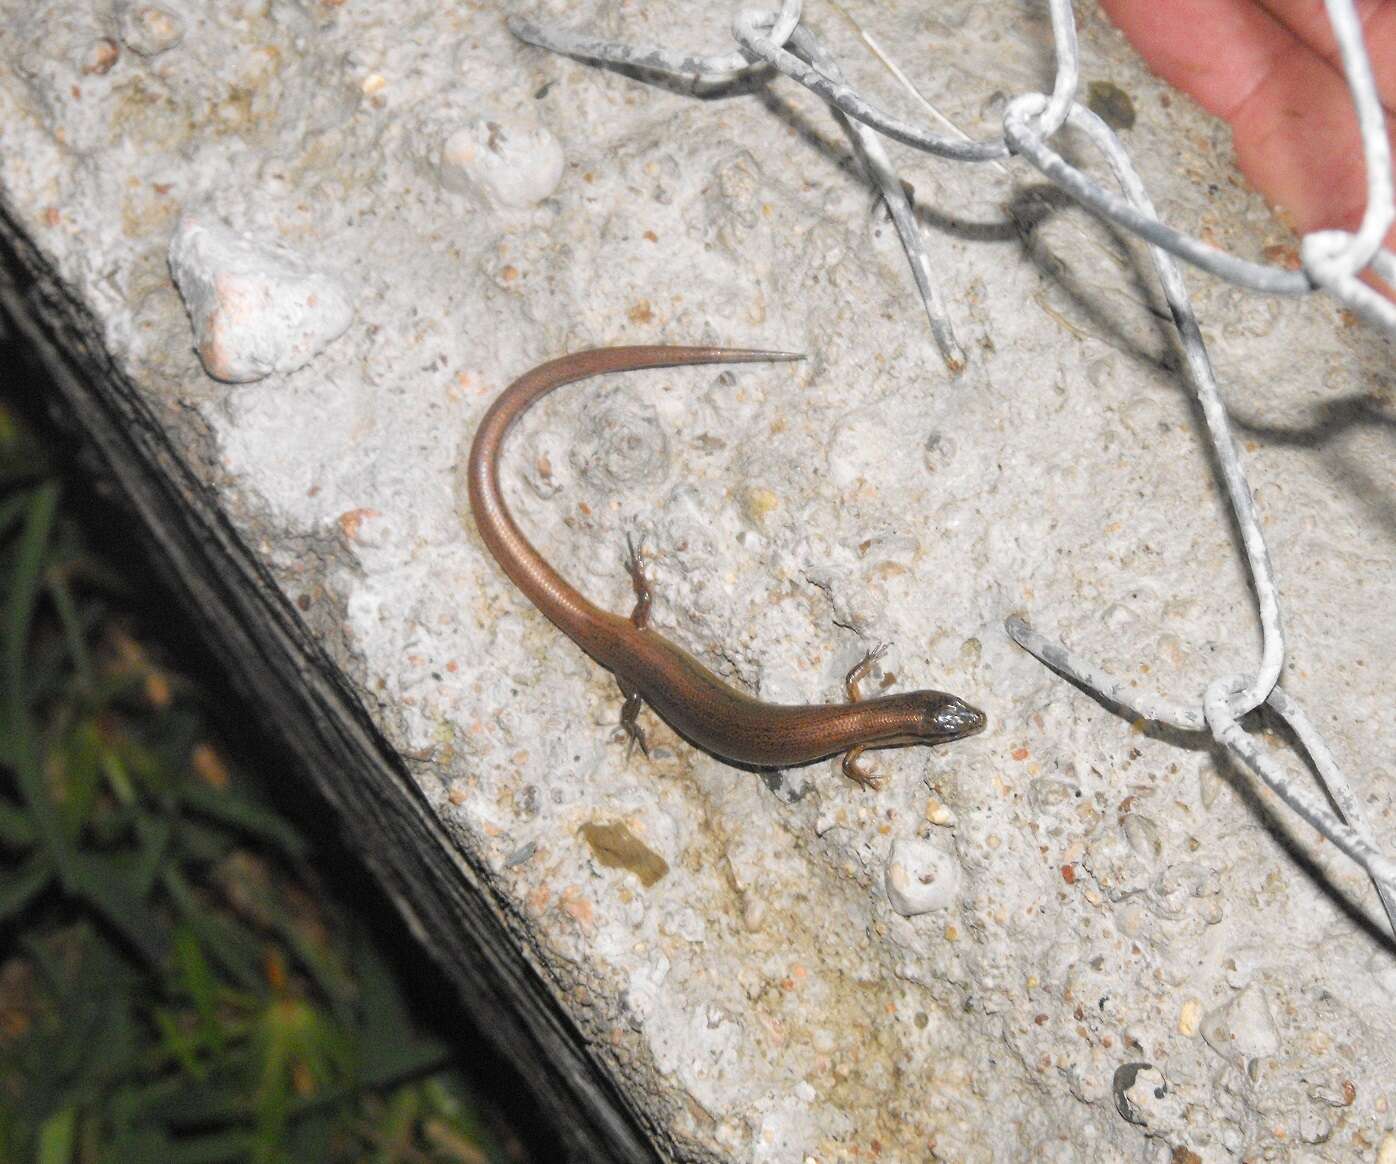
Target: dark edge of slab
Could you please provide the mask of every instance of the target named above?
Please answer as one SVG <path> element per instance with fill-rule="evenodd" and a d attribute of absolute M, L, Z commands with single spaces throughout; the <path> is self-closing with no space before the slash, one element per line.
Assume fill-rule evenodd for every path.
<path fill-rule="evenodd" d="M 458 989 L 465 1007 L 502 1056 L 513 1062 L 581 1160 L 647 1163 L 663 1159 L 641 1113 L 586 1048 L 585 1041 L 501 918 L 504 907 L 458 853 L 393 750 L 375 729 L 333 665 L 307 633 L 275 584 L 253 557 L 103 348 L 86 309 L 67 292 L 5 206 L 0 205 L 0 313 L 52 377 L 61 397 L 61 412 L 83 434 L 143 531 L 164 583 L 182 602 L 244 699 L 253 707 L 339 815 L 340 826 L 410 928 Z"/>

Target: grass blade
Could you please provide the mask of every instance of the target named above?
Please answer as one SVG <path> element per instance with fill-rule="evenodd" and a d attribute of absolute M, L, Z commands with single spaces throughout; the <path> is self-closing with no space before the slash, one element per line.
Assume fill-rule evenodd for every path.
<path fill-rule="evenodd" d="M 194 1138 L 184 1139 L 162 1156 L 162 1164 L 214 1164 L 248 1160 L 254 1137 L 245 1130 L 235 1129 L 228 1131 L 207 1133 Z"/>
<path fill-rule="evenodd" d="M 233 828 L 249 836 L 265 841 L 274 846 L 292 860 L 306 856 L 307 844 L 286 822 L 274 813 L 231 790 L 219 791 L 198 783 L 190 783 L 180 793 L 181 802 L 188 810 Z"/>
<path fill-rule="evenodd" d="M 17 524 L 22 517 L 28 502 L 28 496 L 23 493 L 0 500 L 0 537 L 4 536 L 13 525 Z"/>
<path fill-rule="evenodd" d="M 48 884 L 55 874 L 45 853 L 36 853 L 17 873 L 0 875 L 0 921 L 7 921 L 25 908 Z"/>
<path fill-rule="evenodd" d="M 6 801 L 0 800 L 0 845 L 13 849 L 23 849 L 33 845 L 37 835 L 34 823 L 28 813 Z"/>
<path fill-rule="evenodd" d="M 79 616 L 67 582 L 60 577 L 50 577 L 45 588 L 58 614 L 81 689 L 89 693 L 93 686 L 93 669 L 85 641 L 86 631 Z"/>
<path fill-rule="evenodd" d="M 73 873 L 73 855 L 63 835 L 60 820 L 46 789 L 26 696 L 24 659 L 43 570 L 45 549 L 52 529 L 60 491 L 57 483 L 50 482 L 32 490 L 0 624 L 0 681 L 4 695 L 0 702 L 0 737 L 6 740 L 5 754 L 16 770 L 20 789 L 39 833 L 66 887 Z"/>
<path fill-rule="evenodd" d="M 199 939 L 205 952 L 233 978 L 239 987 L 254 994 L 260 994 L 266 987 L 260 971 L 262 946 L 258 939 L 231 920 L 209 910 L 199 901 L 178 869 L 166 865 L 159 882 L 168 894 L 182 920 Z"/>
<path fill-rule="evenodd" d="M 199 1018 L 200 1034 L 213 1051 L 221 1051 L 224 1040 L 223 1029 L 218 1017 L 218 982 L 193 931 L 186 925 L 181 925 L 175 933 L 175 955 L 181 984 L 189 995 Z"/>
<path fill-rule="evenodd" d="M 67 1106 L 45 1121 L 40 1130 L 36 1154 L 36 1164 L 69 1164 L 72 1158 L 78 1112 L 76 1106 Z"/>
<path fill-rule="evenodd" d="M 154 887 L 167 856 L 173 832 L 173 825 L 169 817 L 142 814 L 136 818 L 135 827 L 141 845 L 140 856 L 131 874 L 131 883 L 134 890 L 141 897 L 148 897 Z"/>
<path fill-rule="evenodd" d="M 156 915 L 126 881 L 112 861 L 87 854 L 76 854 L 71 857 L 72 871 L 66 888 L 93 908 L 103 920 L 126 939 L 152 967 L 160 967 L 169 943 L 166 931 Z"/>
<path fill-rule="evenodd" d="M 33 490 L 30 496 L 4 612 L 4 669 L 8 698 L 13 701 L 22 701 L 24 652 L 35 607 L 44 561 L 44 555 L 54 520 L 60 489 L 56 483 L 49 482 Z"/>

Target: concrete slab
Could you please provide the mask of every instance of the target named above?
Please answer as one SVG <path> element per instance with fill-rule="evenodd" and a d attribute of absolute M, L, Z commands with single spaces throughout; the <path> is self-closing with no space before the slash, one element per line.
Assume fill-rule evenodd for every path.
<path fill-rule="evenodd" d="M 962 167 L 891 149 L 910 184 L 970 367 L 951 380 L 932 345 L 897 238 L 826 109 L 785 81 L 709 98 L 519 45 L 495 3 L 280 0 L 186 6 L 0 1 L 0 179 L 4 232 L 39 282 L 26 301 L 11 280 L 6 300 L 68 369 L 68 392 L 249 688 L 260 688 L 409 914 L 477 1006 L 508 999 L 521 1017 L 500 1021 L 558 1111 L 577 1112 L 580 1142 L 617 1160 L 1385 1160 L 1396 1153 L 1396 957 L 1367 879 L 1198 740 L 1136 729 L 1020 652 L 1002 630 L 1015 611 L 1137 682 L 1195 701 L 1210 677 L 1254 665 L 1254 606 L 1143 249 L 1074 209 L 1020 165 Z M 1396 387 L 1389 346 L 1325 301 L 1273 302 L 1189 274 L 1275 556 L 1292 647 L 1284 681 L 1326 730 L 1383 839 L 1393 830 L 1396 681 Z M 614 683 L 529 606 L 484 551 L 465 508 L 461 460 L 488 400 L 534 363 L 583 346 L 715 342 L 806 351 L 804 364 L 665 370 L 576 385 L 540 406 L 506 456 L 505 483 L 521 522 L 550 561 L 599 604 L 626 611 L 625 534 L 646 535 L 659 627 L 733 682 L 778 701 L 828 700 L 870 642 L 888 641 L 887 683 L 951 689 L 990 713 L 990 731 L 950 747 L 878 753 L 886 789 L 869 794 L 825 763 L 764 778 L 706 757 L 648 716 L 654 757 L 626 759 Z M 1234 174 L 1224 129 L 1149 77 L 1093 11 L 1081 15 L 1085 80 L 1111 83 L 1136 113 L 1126 138 L 1166 220 L 1251 257 L 1294 242 Z M 935 105 L 969 133 L 993 133 L 1005 97 L 1050 83 L 1050 31 L 1042 5 L 884 4 L 856 12 Z M 176 288 L 169 250 L 182 221 L 212 224 L 282 257 L 237 326 L 289 320 L 260 380 L 224 383 Z M 663 0 L 637 7 L 587 0 L 530 13 L 604 35 L 723 51 L 727 14 Z M 855 84 L 911 117 L 916 110 L 829 4 L 807 11 Z M 886 890 L 893 849 L 899 874 L 922 852 L 958 891 L 907 917 Z M 304 324 L 306 271 L 347 294 L 349 327 Z"/>

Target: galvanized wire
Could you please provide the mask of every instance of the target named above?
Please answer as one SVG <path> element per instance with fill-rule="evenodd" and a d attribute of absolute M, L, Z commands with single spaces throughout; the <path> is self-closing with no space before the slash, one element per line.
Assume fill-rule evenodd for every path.
<path fill-rule="evenodd" d="M 705 56 L 605 41 L 512 18 L 508 24 L 519 38 L 549 50 L 605 63 L 688 76 L 696 82 L 721 83 L 766 66 L 808 88 L 842 115 L 859 157 L 883 196 L 902 241 L 941 356 L 957 372 L 965 360 L 933 281 L 927 247 L 878 135 L 950 161 L 981 162 L 1020 157 L 1090 210 L 1147 241 L 1177 329 L 1187 377 L 1196 394 L 1254 588 L 1262 634 L 1261 656 L 1254 673 L 1214 677 L 1200 683 L 1195 701 L 1186 705 L 1135 690 L 1014 617 L 1004 624 L 1013 640 L 1049 666 L 1133 717 L 1210 735 L 1270 787 L 1279 798 L 1371 876 L 1389 920 L 1396 931 L 1396 864 L 1374 844 L 1358 800 L 1320 734 L 1298 704 L 1277 685 L 1286 655 L 1278 591 L 1260 522 L 1206 348 L 1175 256 L 1229 282 L 1261 293 L 1294 296 L 1325 290 L 1387 334 L 1396 337 L 1396 306 L 1360 279 L 1367 270 L 1396 287 L 1396 257 L 1382 245 L 1396 215 L 1386 123 L 1352 0 L 1324 0 L 1357 116 L 1366 166 L 1367 204 L 1357 231 L 1315 231 L 1301 240 L 1301 271 L 1234 256 L 1161 222 L 1121 142 L 1102 120 L 1075 102 L 1080 67 L 1071 0 L 1048 0 L 1055 41 L 1056 73 L 1052 95 L 1025 93 L 1006 104 L 1001 138 L 975 141 L 958 134 L 938 133 L 886 113 L 848 85 L 836 61 L 803 21 L 799 0 L 785 0 L 779 11 L 743 10 L 732 21 L 738 52 Z M 1335 811 L 1319 796 L 1299 786 L 1240 723 L 1262 705 L 1289 725 Z M 1112 191 L 1066 161 L 1048 142 L 1064 124 L 1079 132 L 1103 154 L 1122 192 Z"/>
<path fill-rule="evenodd" d="M 552 51 L 595 61 L 692 77 L 697 80 L 715 84 L 727 82 L 751 69 L 754 61 L 741 52 L 698 56 L 662 47 L 641 47 L 603 40 L 562 30 L 549 30 L 517 15 L 507 18 L 508 28 L 521 40 Z M 801 19 L 802 0 L 783 0 L 781 11 L 770 16 L 767 27 L 772 27 L 771 39 L 777 44 L 784 44 Z"/>

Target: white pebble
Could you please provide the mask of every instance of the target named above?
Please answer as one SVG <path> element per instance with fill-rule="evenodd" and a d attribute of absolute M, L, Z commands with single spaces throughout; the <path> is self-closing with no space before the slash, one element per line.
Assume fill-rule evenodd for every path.
<path fill-rule="evenodd" d="M 952 827 L 958 823 L 958 818 L 951 808 L 933 796 L 928 799 L 924 815 L 929 822 L 943 827 Z"/>
<path fill-rule="evenodd" d="M 544 127 L 492 117 L 479 119 L 452 133 L 443 144 L 439 177 L 446 188 L 473 195 L 490 205 L 511 208 L 526 208 L 545 200 L 556 190 L 564 169 L 564 152 L 555 137 Z"/>
<path fill-rule="evenodd" d="M 1208 1012 L 1202 1019 L 1200 1031 L 1207 1044 L 1224 1057 L 1244 1064 L 1252 1059 L 1276 1054 L 1280 1047 L 1279 1035 L 1263 991 L 1253 983 L 1224 1004 Z"/>
<path fill-rule="evenodd" d="M 886 890 L 891 906 L 901 915 L 911 917 L 949 906 L 955 901 L 961 887 L 961 870 L 955 858 L 929 842 L 916 839 L 903 838 L 894 841 L 889 854 L 885 876 Z"/>
<path fill-rule="evenodd" d="M 260 241 L 222 225 L 186 214 L 178 225 L 169 248 L 169 265 L 193 325 L 198 353 L 209 376 L 228 382 L 248 382 L 303 367 L 348 328 L 354 314 L 349 295 L 337 279 L 311 268 L 303 258 L 283 245 Z"/>
<path fill-rule="evenodd" d="M 148 57 L 157 55 L 179 45 L 185 34 L 185 25 L 182 16 L 159 5 L 130 2 L 119 5 L 117 11 L 121 40 L 134 53 Z"/>

